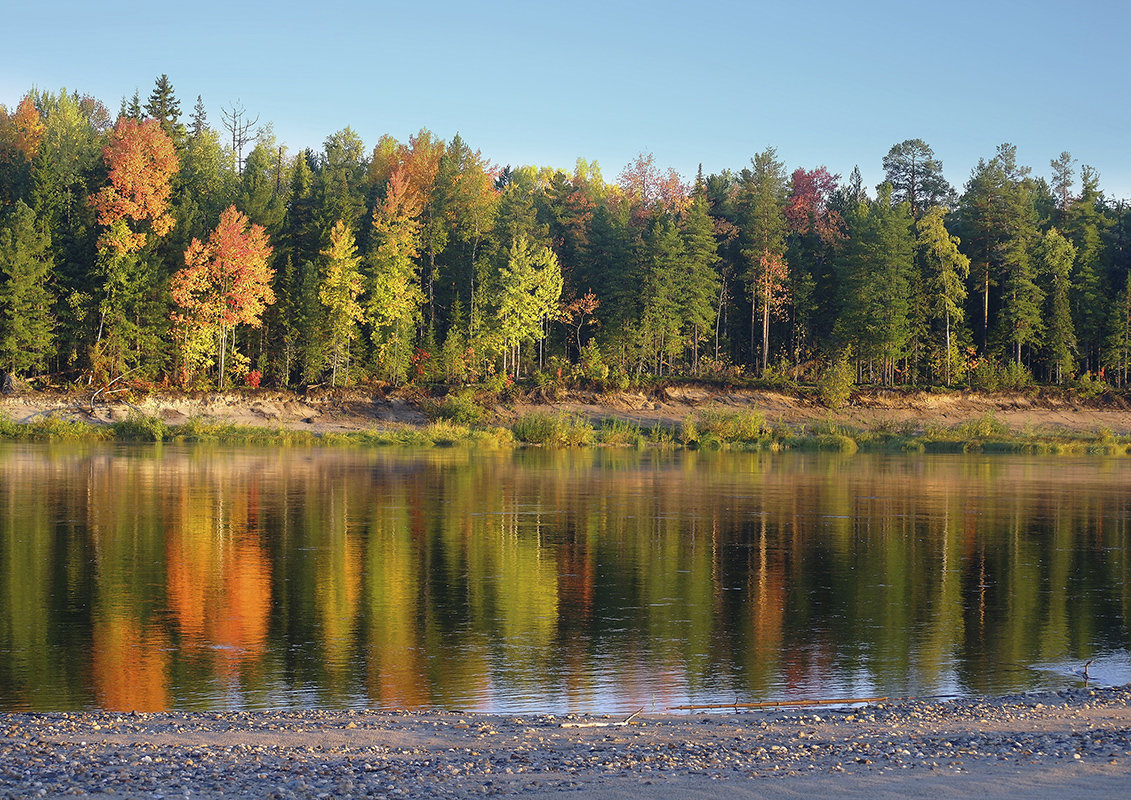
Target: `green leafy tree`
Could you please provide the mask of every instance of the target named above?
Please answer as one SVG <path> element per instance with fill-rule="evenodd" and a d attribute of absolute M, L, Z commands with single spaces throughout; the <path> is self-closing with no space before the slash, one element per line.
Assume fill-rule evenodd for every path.
<path fill-rule="evenodd" d="M 962 358 L 955 345 L 954 328 L 963 324 L 967 294 L 966 283 L 970 270 L 970 259 L 959 251 L 959 239 L 949 233 L 945 226 L 946 210 L 940 206 L 933 206 L 916 224 L 918 234 L 916 243 L 925 271 L 925 291 L 927 302 L 928 320 L 937 325 L 941 323 L 943 338 L 942 356 L 943 378 L 946 385 L 950 385 L 955 371 L 960 368 Z"/>
<path fill-rule="evenodd" d="M 331 232 L 329 247 L 322 252 L 325 261 L 324 276 L 319 292 L 319 300 L 326 310 L 326 321 L 330 334 L 331 385 L 336 387 L 339 373 L 343 372 L 345 385 L 349 385 L 349 358 L 351 341 L 357 336 L 357 326 L 364 318 L 363 310 L 357 298 L 362 292 L 363 280 L 359 267 L 361 259 L 357 254 L 355 237 L 343 221 L 338 221 Z"/>
<path fill-rule="evenodd" d="M 44 230 L 50 233 L 55 281 L 56 350 L 63 365 L 73 365 L 88 352 L 93 340 L 96 288 L 93 271 L 98 233 L 96 212 L 90 201 L 95 188 L 106 181 L 106 169 L 102 159 L 105 132 L 110 123 L 109 111 L 96 99 L 64 91 L 57 93 L 40 92 L 35 97 L 36 106 L 43 109 L 45 129 L 35 159 L 31 205 Z"/>
<path fill-rule="evenodd" d="M 369 259 L 371 267 L 368 289 L 367 309 L 379 372 L 396 385 L 403 382 L 407 374 L 414 335 L 422 320 L 421 312 L 425 300 L 416 261 L 420 245 L 419 196 L 413 192 L 403 169 L 399 169 L 390 177 L 384 203 L 373 212 L 373 250 Z"/>
<path fill-rule="evenodd" d="M 506 267 L 496 275 L 489 312 L 491 323 L 486 340 L 503 358 L 503 371 L 517 375 L 520 367 L 520 350 L 523 343 L 541 340 L 545 335 L 545 323 L 557 310 L 562 290 L 562 275 L 556 255 L 549 247 L 532 248 L 525 238 L 521 237 L 511 245 Z"/>
<path fill-rule="evenodd" d="M 0 362 L 7 371 L 14 373 L 43 368 L 51 353 L 53 338 L 52 300 L 49 290 L 52 268 L 50 238 L 30 207 L 19 199 L 0 229 Z"/>

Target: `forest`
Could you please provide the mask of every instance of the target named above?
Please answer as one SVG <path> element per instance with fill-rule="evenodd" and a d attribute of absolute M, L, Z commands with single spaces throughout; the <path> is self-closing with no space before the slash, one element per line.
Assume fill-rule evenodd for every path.
<path fill-rule="evenodd" d="M 321 150 L 290 153 L 238 103 L 212 124 L 200 97 L 186 115 L 167 75 L 159 76 L 145 101 L 136 93 L 113 114 L 100 100 L 76 92 L 31 90 L 13 110 L 0 105 L 0 370 L 47 385 L 107 383 L 116 379 L 183 388 L 348 386 L 356 384 L 570 382 L 613 388 L 659 376 L 789 383 L 811 382 L 838 366 L 865 384 L 998 389 L 1057 383 L 1093 391 L 1127 386 L 1131 339 L 1130 210 L 1103 194 L 1097 172 L 1065 152 L 1049 162 L 1047 179 L 1019 163 L 1009 143 L 979 161 L 960 191 L 949 184 L 930 145 L 916 138 L 893 145 L 883 158 L 884 183 L 865 188 L 858 169 L 845 178 L 818 166 L 788 169 L 771 146 L 732 170 L 687 179 L 643 153 L 608 182 L 597 164 L 580 158 L 571 170 L 493 164 L 458 135 L 445 142 L 424 128 L 402 143 L 387 135 L 369 147 L 348 127 L 326 137 Z"/>

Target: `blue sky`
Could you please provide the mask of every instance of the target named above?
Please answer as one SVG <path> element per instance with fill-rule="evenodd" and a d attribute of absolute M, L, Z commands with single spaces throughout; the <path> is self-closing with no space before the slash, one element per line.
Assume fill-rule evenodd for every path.
<path fill-rule="evenodd" d="M 845 176 L 857 164 L 870 188 L 882 178 L 881 160 L 892 145 L 911 137 L 925 140 L 943 162 L 946 175 L 959 191 L 980 157 L 991 158 L 1000 142 L 1017 144 L 1019 161 L 1047 177 L 1049 161 L 1064 150 L 1097 169 L 1108 196 L 1130 199 L 1131 66 L 1125 37 L 1131 28 L 1131 3 L 1126 0 L 890 2 L 684 2 L 616 0 L 568 2 L 396 3 L 325 0 L 295 8 L 275 2 L 56 2 L 45 0 L 6 10 L 6 33 L 0 53 L 0 102 L 12 107 L 29 88 L 77 90 L 100 98 L 113 110 L 137 88 L 144 100 L 159 73 L 168 73 L 187 117 L 199 93 L 216 128 L 223 108 L 238 102 L 273 128 L 290 150 L 320 146 L 328 135 L 348 125 L 371 147 L 384 132 L 402 141 L 423 126 L 446 139 L 458 132 L 492 162 L 570 167 L 578 157 L 597 161 L 610 181 L 638 153 L 646 151 L 690 178 L 700 162 L 707 173 L 747 166 L 752 155 L 772 145 L 789 168 L 825 166 Z"/>

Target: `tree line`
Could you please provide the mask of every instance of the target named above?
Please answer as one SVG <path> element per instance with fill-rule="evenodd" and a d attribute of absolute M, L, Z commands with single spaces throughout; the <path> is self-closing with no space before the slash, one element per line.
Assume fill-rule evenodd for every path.
<path fill-rule="evenodd" d="M 385 135 L 369 149 L 349 127 L 328 136 L 321 149 L 292 154 L 240 107 L 225 109 L 219 129 L 210 124 L 200 97 L 186 121 L 168 76 L 161 75 L 144 104 L 136 93 L 113 114 L 97 99 L 74 92 L 31 90 L 13 110 L 0 106 L 0 368 L 18 375 L 103 383 L 122 377 L 187 387 L 348 385 L 362 380 L 460 382 L 533 376 L 623 383 L 642 375 L 748 376 L 784 380 L 811 380 L 830 364 L 850 362 L 858 380 L 886 385 L 1010 385 L 1088 380 L 1126 386 L 1131 348 L 1131 261 L 1127 250 L 1128 209 L 1103 194 L 1096 171 L 1065 152 L 1051 162 L 1047 180 L 1019 163 L 1009 143 L 977 163 L 960 193 L 947 182 L 932 148 L 918 138 L 898 143 L 883 157 L 884 182 L 870 192 L 857 170 L 844 179 L 821 166 L 788 170 L 771 146 L 738 169 L 686 179 L 642 154 L 608 182 L 595 162 L 579 159 L 572 170 L 492 164 L 458 135 L 446 141 L 423 129 L 403 143 Z"/>

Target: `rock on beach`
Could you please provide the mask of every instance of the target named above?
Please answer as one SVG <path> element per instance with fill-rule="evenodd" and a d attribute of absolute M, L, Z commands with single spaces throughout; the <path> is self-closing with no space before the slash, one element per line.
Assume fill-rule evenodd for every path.
<path fill-rule="evenodd" d="M 873 705 L 665 715 L 594 717 L 542 715 L 502 716 L 431 711 L 343 710 L 139 714 L 103 712 L 15 713 L 0 715 L 0 797 L 207 798 L 444 798 L 503 797 L 663 798 L 712 797 L 789 798 L 814 797 L 1125 798 L 1131 790 L 1131 690 L 1131 686 L 969 700 L 896 702 Z"/>

